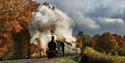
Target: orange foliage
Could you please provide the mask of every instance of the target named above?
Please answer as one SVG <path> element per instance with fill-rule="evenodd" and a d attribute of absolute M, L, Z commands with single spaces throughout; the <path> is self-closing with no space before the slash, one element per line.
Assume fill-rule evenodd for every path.
<path fill-rule="evenodd" d="M 108 52 L 112 52 L 118 49 L 119 47 L 119 45 L 118 40 L 121 38 L 117 39 L 116 38 L 112 33 L 106 32 L 101 35 L 99 35 L 93 38 L 93 43 L 94 41 L 93 46 L 93 47 L 97 49 L 97 50 L 104 51 L 104 50 Z"/>
<path fill-rule="evenodd" d="M 28 24 L 28 25 L 32 23 L 32 19 L 31 21 L 32 17 L 32 12 L 36 10 L 38 7 L 40 5 L 35 2 L 31 0 L 1 0 L 0 3 L 0 28 L 3 28 L 1 29 L 0 30 L 1 31 L 12 31 L 13 30 L 20 31 L 22 28 L 20 24 Z"/>
<path fill-rule="evenodd" d="M 24 30 L 25 26 L 25 25 L 29 25 L 32 24 L 32 13 L 34 10 L 35 12 L 39 5 L 39 4 L 34 1 L 30 0 L 0 0 L 0 59 L 2 55 L 6 53 L 5 52 L 9 49 L 10 46 L 13 47 L 12 44 L 13 42 L 14 44 L 14 37 L 9 35 L 13 35 L 13 31 L 19 32 L 20 31 L 22 32 L 16 34 L 22 34 L 18 37 L 22 37 L 19 39 L 23 39 L 22 42 L 23 44 L 24 40 L 26 45 L 26 40 L 28 44 L 29 39 L 28 35 L 29 37 L 28 31 L 24 32 L 23 32 L 25 29 Z"/>
<path fill-rule="evenodd" d="M 113 36 L 120 46 L 125 46 L 125 39 L 120 36 L 121 35 L 113 34 Z"/>
<path fill-rule="evenodd" d="M 10 36 L 7 32 L 6 34 L 4 33 L 5 34 L 0 34 L 0 58 L 4 56 L 4 55 L 8 50 L 8 49 L 10 46 L 11 45 L 9 37 Z"/>
<path fill-rule="evenodd" d="M 18 32 L 23 29 L 19 23 L 20 22 L 16 22 L 12 23 L 16 25 L 13 26 L 16 31 Z"/>

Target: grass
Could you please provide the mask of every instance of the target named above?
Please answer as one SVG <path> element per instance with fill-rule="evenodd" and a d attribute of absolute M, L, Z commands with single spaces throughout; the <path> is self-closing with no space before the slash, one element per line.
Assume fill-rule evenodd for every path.
<path fill-rule="evenodd" d="M 75 57 L 69 57 L 67 58 L 66 58 L 63 60 L 59 62 L 55 62 L 58 63 L 77 63 L 77 58 Z"/>
<path fill-rule="evenodd" d="M 87 60 L 88 62 L 97 63 L 125 63 L 125 57 L 123 56 L 116 56 L 105 54 L 98 52 L 93 49 L 89 47 L 86 47 L 84 51 L 85 56 L 87 56 Z"/>

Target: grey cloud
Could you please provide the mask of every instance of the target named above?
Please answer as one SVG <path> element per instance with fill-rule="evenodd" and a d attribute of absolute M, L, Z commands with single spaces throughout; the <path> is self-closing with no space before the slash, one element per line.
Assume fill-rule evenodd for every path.
<path fill-rule="evenodd" d="M 76 32 L 80 30 L 82 30 L 86 33 L 93 35 L 98 33 L 109 32 L 117 33 L 122 35 L 125 34 L 125 29 L 124 31 L 125 23 L 125 0 L 37 0 L 42 3 L 42 2 L 47 1 L 58 8 L 65 12 L 69 17 L 71 17 L 74 22 L 74 32 Z"/>

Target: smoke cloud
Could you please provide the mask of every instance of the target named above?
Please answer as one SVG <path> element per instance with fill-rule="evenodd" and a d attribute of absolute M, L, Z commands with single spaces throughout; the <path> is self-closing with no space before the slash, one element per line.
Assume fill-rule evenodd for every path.
<path fill-rule="evenodd" d="M 72 28 L 71 24 L 72 26 L 72 21 L 65 13 L 60 10 L 56 8 L 51 5 L 40 5 L 40 6 L 37 11 L 38 12 L 33 12 L 33 23 L 29 28 L 32 38 L 31 39 L 31 43 L 36 43 L 35 40 L 37 38 L 39 38 L 41 42 L 41 47 L 47 48 L 46 47 L 46 46 L 51 39 L 52 34 L 53 35 L 55 36 L 57 40 L 64 40 L 64 39 L 69 42 L 71 42 L 75 41 L 75 39 L 72 35 Z"/>

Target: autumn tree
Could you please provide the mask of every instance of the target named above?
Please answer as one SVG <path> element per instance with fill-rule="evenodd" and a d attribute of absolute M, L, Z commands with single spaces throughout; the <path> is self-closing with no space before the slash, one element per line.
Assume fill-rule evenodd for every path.
<path fill-rule="evenodd" d="M 121 36 L 117 34 L 113 34 L 113 36 L 118 43 L 119 45 L 119 49 L 117 51 L 119 55 L 125 55 L 125 41 L 124 37 Z"/>
<path fill-rule="evenodd" d="M 94 49 L 98 49 L 97 40 L 98 40 L 100 36 L 101 35 L 97 34 L 93 36 L 92 41 L 92 46 Z"/>
<path fill-rule="evenodd" d="M 77 41 L 77 45 L 81 50 L 82 52 L 83 50 L 86 46 L 87 46 L 91 47 L 92 45 L 92 38 L 88 35 L 85 34 L 81 31 L 79 31 L 76 38 L 77 38 L 76 43 Z"/>
<path fill-rule="evenodd" d="M 16 46 L 15 49 L 18 52 L 15 52 L 16 57 L 20 58 L 19 57 L 18 55 L 23 56 L 20 50 L 20 48 L 22 48 L 21 44 L 22 45 L 26 46 L 23 44 L 27 43 L 27 47 L 29 44 L 29 40 L 30 36 L 27 26 L 28 25 L 32 24 L 32 13 L 34 10 L 35 12 L 39 5 L 39 3 L 38 5 L 35 1 L 29 0 L 0 0 L 0 34 L 6 34 L 4 35 L 8 36 L 5 40 L 8 42 L 10 42 L 8 43 L 11 47 L 14 46 L 12 47 Z M 3 43 L 7 43 L 5 42 L 5 41 L 0 41 Z M 8 50 L 9 47 L 5 48 Z M 12 45 L 10 45 L 11 42 L 11 44 L 14 44 Z M 3 48 L 2 46 L 0 49 Z M 16 54 L 19 53 L 21 54 Z M 29 47 L 28 49 L 30 49 Z M 8 39 L 10 40 L 7 40 Z"/>
<path fill-rule="evenodd" d="M 97 38 L 97 42 L 96 46 L 98 47 L 98 50 L 103 51 L 109 52 L 113 52 L 119 48 L 118 42 L 117 42 L 111 33 L 107 32 L 105 33 L 104 33 L 100 36 Z"/>
<path fill-rule="evenodd" d="M 77 41 L 77 46 L 81 48 L 82 50 L 84 46 L 83 38 L 84 34 L 82 31 L 79 31 L 76 38 L 77 38 L 76 43 Z"/>
<path fill-rule="evenodd" d="M 1 0 L 0 5 L 0 12 L 1 10 L 0 15 L 0 23 L 1 21 L 0 26 L 1 29 L 0 30 L 2 32 L 14 31 L 18 32 L 23 29 L 22 26 L 23 25 L 30 25 L 32 22 L 32 12 L 35 11 L 38 6 L 39 5 L 35 2 L 31 0 L 15 0 L 17 1 L 13 0 Z"/>

